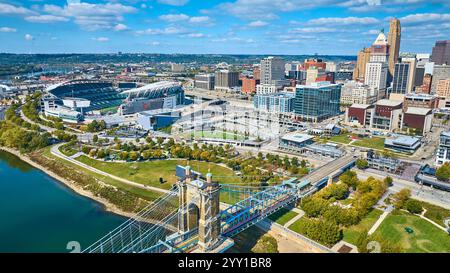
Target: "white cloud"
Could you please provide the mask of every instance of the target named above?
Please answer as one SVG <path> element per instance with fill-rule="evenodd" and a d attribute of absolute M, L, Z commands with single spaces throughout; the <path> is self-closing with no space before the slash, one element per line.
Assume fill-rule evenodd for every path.
<path fill-rule="evenodd" d="M 117 23 L 116 27 L 115 25 L 113 29 L 116 31 L 123 31 L 128 29 L 128 27 L 124 24 L 119 23 L 118 25 Z"/>
<path fill-rule="evenodd" d="M 193 38 L 201 38 L 205 37 L 205 34 L 201 33 L 189 33 L 191 34 L 187 34 L 186 37 Z"/>
<path fill-rule="evenodd" d="M 361 25 L 375 24 L 379 23 L 379 20 L 375 18 L 371 17 L 330 17 L 326 18 L 322 18 L 314 19 L 308 21 L 307 24 L 312 25 L 344 25 L 363 24 Z"/>
<path fill-rule="evenodd" d="M 69 19 L 65 17 L 52 15 L 34 15 L 36 16 L 31 16 L 25 17 L 25 20 L 35 23 L 50 23 L 61 22 L 65 22 L 69 21 Z"/>
<path fill-rule="evenodd" d="M 154 42 L 150 42 L 149 45 L 154 46 L 159 46 L 161 43 L 157 41 L 152 41 Z"/>
<path fill-rule="evenodd" d="M 4 3 L 0 3 L 0 14 L 11 15 L 27 15 L 34 14 L 36 13 L 26 8 L 9 4 Z"/>
<path fill-rule="evenodd" d="M 132 6 L 128 6 L 117 3 L 98 4 L 82 3 L 74 3 L 62 7 L 54 5 L 44 5 L 44 11 L 52 15 L 73 18 L 76 24 L 78 24 L 84 30 L 92 31 L 102 29 L 113 29 L 116 25 L 124 20 L 123 15 L 137 12 L 138 10 Z"/>
<path fill-rule="evenodd" d="M 249 27 L 263 27 L 268 25 L 268 23 L 264 21 L 258 20 L 257 21 L 253 21 L 248 24 Z"/>
<path fill-rule="evenodd" d="M 170 5 L 175 6 L 182 6 L 186 5 L 189 1 L 190 0 L 157 0 L 158 3 Z"/>
<path fill-rule="evenodd" d="M 108 42 L 109 40 L 109 38 L 105 37 L 95 37 L 97 38 L 92 38 L 92 40 L 99 42 Z"/>
<path fill-rule="evenodd" d="M 24 37 L 25 40 L 30 41 L 34 40 L 34 37 L 32 35 L 28 34 L 27 33 Z"/>
<path fill-rule="evenodd" d="M 189 33 L 189 31 L 183 28 L 179 28 L 171 26 L 172 27 L 167 27 L 163 29 L 157 29 L 151 28 L 144 30 L 136 31 L 136 34 L 141 35 L 164 35 L 181 34 L 185 34 Z"/>
<path fill-rule="evenodd" d="M 191 17 L 189 20 L 190 23 L 197 24 L 209 23 L 211 22 L 211 18 L 207 16 L 198 16 L 196 17 Z"/>
<path fill-rule="evenodd" d="M 190 17 L 185 14 L 165 14 L 167 15 L 163 15 L 159 16 L 159 19 L 164 20 L 162 21 L 173 22 L 184 21 L 189 19 Z"/>
<path fill-rule="evenodd" d="M 307 27 L 303 28 L 295 28 L 288 31 L 290 33 L 313 33 L 311 34 L 318 33 L 328 33 L 337 31 L 337 30 L 333 28 L 323 27 Z"/>
<path fill-rule="evenodd" d="M 7 33 L 13 32 L 17 32 L 17 29 L 8 27 L 0 27 L 0 32 Z"/>
<path fill-rule="evenodd" d="M 209 16 L 197 16 L 191 17 L 185 14 L 165 14 L 167 15 L 163 15 L 159 16 L 159 19 L 168 22 L 172 22 L 170 23 L 185 21 L 192 24 L 209 24 L 213 22 Z"/>
<path fill-rule="evenodd" d="M 430 22 L 450 22 L 450 14 L 446 13 L 447 14 L 429 13 L 421 13 L 417 14 L 411 14 L 400 18 L 401 23 L 406 24 L 414 24 Z"/>

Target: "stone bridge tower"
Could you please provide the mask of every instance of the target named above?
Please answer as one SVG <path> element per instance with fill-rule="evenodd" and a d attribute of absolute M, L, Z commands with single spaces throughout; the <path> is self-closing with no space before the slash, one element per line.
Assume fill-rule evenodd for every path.
<path fill-rule="evenodd" d="M 198 228 L 199 239 L 198 243 L 200 251 L 207 252 L 215 247 L 219 241 L 220 233 L 220 185 L 212 181 L 212 174 L 208 173 L 206 177 L 206 181 L 195 175 L 191 171 L 190 166 L 185 166 L 185 178 L 178 181 L 179 191 L 179 204 L 180 208 L 179 219 L 179 232 L 184 233 L 194 229 Z"/>

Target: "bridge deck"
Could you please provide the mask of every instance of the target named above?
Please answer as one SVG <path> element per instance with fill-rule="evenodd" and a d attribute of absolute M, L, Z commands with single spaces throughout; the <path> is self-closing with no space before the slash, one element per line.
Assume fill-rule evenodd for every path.
<path fill-rule="evenodd" d="M 302 178 L 300 181 L 308 181 L 313 185 L 314 185 L 321 181 L 326 177 L 327 177 L 335 172 L 340 169 L 351 163 L 356 159 L 351 155 L 348 156 L 345 156 L 328 163 L 315 170 L 310 174 Z"/>

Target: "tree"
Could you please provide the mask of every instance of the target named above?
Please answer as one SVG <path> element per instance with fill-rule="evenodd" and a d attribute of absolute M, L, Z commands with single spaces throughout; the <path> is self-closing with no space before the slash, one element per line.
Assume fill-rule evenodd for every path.
<path fill-rule="evenodd" d="M 138 159 L 139 155 L 139 153 L 134 151 L 133 151 L 131 152 L 130 152 L 129 156 L 130 160 L 135 161 Z"/>
<path fill-rule="evenodd" d="M 297 167 L 301 166 L 300 165 L 300 164 L 297 157 L 293 157 L 291 161 L 292 165 L 292 166 Z"/>
<path fill-rule="evenodd" d="M 321 198 L 317 197 L 308 197 L 310 198 L 305 198 L 302 202 L 302 208 L 305 212 L 305 214 L 309 217 L 316 217 L 320 216 L 327 207 L 329 203 L 325 200 Z"/>
<path fill-rule="evenodd" d="M 357 159 L 356 162 L 356 166 L 360 169 L 366 169 L 368 167 L 368 163 L 367 160 L 363 159 Z"/>
<path fill-rule="evenodd" d="M 82 148 L 82 152 L 85 154 L 89 154 L 89 151 L 90 153 L 91 148 L 87 146 L 83 146 Z"/>
<path fill-rule="evenodd" d="M 410 190 L 405 188 L 401 190 L 395 194 L 392 195 L 393 199 L 395 200 L 394 204 L 395 208 L 400 209 L 404 207 L 406 203 L 410 198 L 411 194 L 411 192 Z"/>
<path fill-rule="evenodd" d="M 339 177 L 340 181 L 341 181 L 349 186 L 349 187 L 356 188 L 359 182 L 357 175 L 355 172 L 349 170 L 345 172 Z"/>
<path fill-rule="evenodd" d="M 104 149 L 100 149 L 97 153 L 97 157 L 100 158 L 105 158 L 106 156 L 105 150 Z"/>
<path fill-rule="evenodd" d="M 94 143 L 98 142 L 99 138 L 98 139 L 98 135 L 93 135 L 93 141 Z"/>
<path fill-rule="evenodd" d="M 406 201 L 405 206 L 406 208 L 410 213 L 417 214 L 421 213 L 423 210 L 422 204 L 418 201 L 413 199 L 410 199 Z"/>
<path fill-rule="evenodd" d="M 388 176 L 383 180 L 388 187 L 392 186 L 393 184 L 393 178 L 389 176 Z"/>
<path fill-rule="evenodd" d="M 349 189 L 348 185 L 344 183 L 341 183 L 337 184 L 332 184 L 328 186 L 324 189 L 318 193 L 318 196 L 327 200 L 333 198 L 339 200 L 343 199 L 348 195 Z"/>
<path fill-rule="evenodd" d="M 446 163 L 444 164 L 436 170 L 436 178 L 439 180 L 444 181 L 448 181 L 450 178 L 450 167 L 449 163 Z"/>
<path fill-rule="evenodd" d="M 126 151 L 124 151 L 120 153 L 120 159 L 123 160 L 127 160 L 129 155 L 130 154 Z"/>

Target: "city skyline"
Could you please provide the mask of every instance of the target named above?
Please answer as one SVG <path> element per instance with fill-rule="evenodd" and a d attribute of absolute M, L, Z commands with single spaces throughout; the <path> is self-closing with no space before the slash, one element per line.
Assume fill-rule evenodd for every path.
<path fill-rule="evenodd" d="M 15 53 L 110 53 L 119 51 L 132 53 L 253 54 L 287 54 L 356 55 L 361 48 L 368 47 L 381 29 L 389 30 L 389 19 L 395 17 L 401 20 L 402 28 L 402 41 L 400 51 L 430 53 L 435 41 L 448 39 L 450 35 L 450 7 L 447 1 L 426 1 L 422 0 L 408 1 L 398 0 L 389 2 L 378 0 L 356 1 L 332 1 L 324 0 L 312 2 L 302 0 L 280 1 L 252 0 L 222 1 L 216 0 L 204 2 L 184 0 L 130 0 L 86 1 L 73 0 L 67 1 L 44 0 L 12 1 L 0 0 L 0 37 L 5 42 L 0 45 L 0 52 Z"/>

